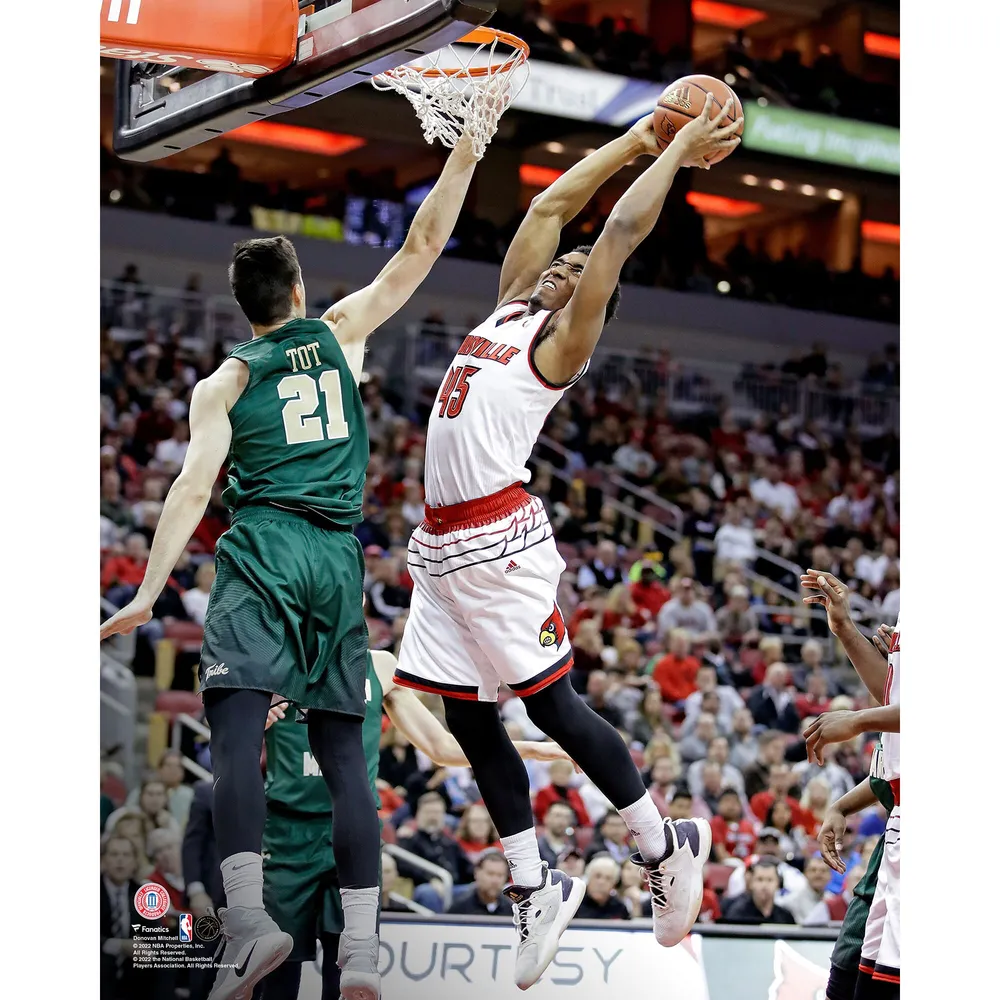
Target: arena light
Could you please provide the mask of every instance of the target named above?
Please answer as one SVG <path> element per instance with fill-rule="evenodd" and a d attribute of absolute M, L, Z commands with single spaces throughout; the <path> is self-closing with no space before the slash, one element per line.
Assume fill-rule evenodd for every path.
<path fill-rule="evenodd" d="M 827 197 L 831 200 L 838 201 L 842 201 L 844 198 L 844 194 L 841 190 L 837 189 L 829 189 L 827 192 Z"/>
<path fill-rule="evenodd" d="M 340 156 L 366 145 L 366 140 L 360 137 L 281 123 L 259 121 L 247 124 L 228 133 L 228 138 L 257 145 L 263 145 L 326 156 Z"/>
<path fill-rule="evenodd" d="M 553 153 L 559 154 L 564 152 L 565 146 L 559 142 L 550 142 L 545 145 L 546 150 Z"/>
<path fill-rule="evenodd" d="M 771 179 L 769 182 L 769 187 L 776 191 L 783 191 L 785 188 L 785 182 L 779 179 Z"/>
<path fill-rule="evenodd" d="M 865 32 L 863 37 L 864 49 L 867 54 L 896 60 L 900 60 L 900 38 L 873 32 Z"/>
<path fill-rule="evenodd" d="M 896 245 L 900 245 L 900 229 L 899 225 L 871 220 L 863 220 L 861 224 L 861 231 L 862 239 L 872 242 Z"/>
<path fill-rule="evenodd" d="M 723 27 L 735 30 L 742 29 L 767 19 L 767 14 L 759 10 L 713 0 L 692 0 L 691 7 L 692 17 L 695 22 Z"/>
<path fill-rule="evenodd" d="M 729 294 L 731 290 L 731 286 L 729 282 L 725 280 L 720 280 L 717 284 L 716 288 L 718 292 L 724 295 Z"/>
<path fill-rule="evenodd" d="M 757 177 L 754 175 L 747 174 L 742 176 L 742 181 L 745 185 L 750 186 L 757 186 L 759 182 Z"/>
<path fill-rule="evenodd" d="M 761 212 L 763 208 L 762 204 L 694 191 L 689 191 L 686 196 L 687 203 L 703 215 L 735 219 L 743 218 Z"/>
<path fill-rule="evenodd" d="M 547 188 L 565 172 L 555 168 L 533 164 L 521 163 L 519 170 L 519 177 L 522 184 L 529 187 L 540 188 Z"/>
<path fill-rule="evenodd" d="M 800 188 L 802 194 L 810 197 L 816 195 L 816 190 L 814 186 L 807 184 L 803 184 Z"/>

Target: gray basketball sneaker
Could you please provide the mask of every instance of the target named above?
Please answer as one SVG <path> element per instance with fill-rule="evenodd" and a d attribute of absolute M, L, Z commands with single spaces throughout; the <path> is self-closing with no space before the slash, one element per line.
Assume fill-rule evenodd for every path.
<path fill-rule="evenodd" d="M 263 908 L 232 907 L 219 909 L 225 944 L 221 957 L 216 961 L 219 966 L 214 986 L 207 1000 L 250 1000 L 255 985 L 288 957 L 293 945 L 292 937 L 281 930 Z"/>
<path fill-rule="evenodd" d="M 375 935 L 357 938 L 341 935 L 338 954 L 338 965 L 341 970 L 340 989 L 342 1000 L 381 1000 L 380 975 L 378 970 L 379 956 L 379 937 Z"/>

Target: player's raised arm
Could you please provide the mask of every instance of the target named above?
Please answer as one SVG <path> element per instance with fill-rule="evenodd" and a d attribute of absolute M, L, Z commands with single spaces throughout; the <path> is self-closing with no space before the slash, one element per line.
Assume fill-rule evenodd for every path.
<path fill-rule="evenodd" d="M 514 299 L 526 298 L 554 257 L 559 243 L 561 230 L 579 213 L 603 184 L 637 156 L 644 154 L 659 155 L 660 151 L 653 129 L 652 114 L 638 122 L 628 131 L 582 159 L 533 200 L 507 251 L 501 270 L 498 305 Z"/>
<path fill-rule="evenodd" d="M 232 433 L 228 412 L 245 385 L 247 367 L 237 360 L 228 360 L 214 374 L 197 385 L 193 392 L 189 416 L 190 442 L 182 470 L 168 492 L 155 533 L 143 581 L 132 601 L 101 626 L 100 639 L 116 634 L 126 634 L 150 620 L 153 607 L 188 541 L 204 514 L 220 469 L 228 454 Z"/>
<path fill-rule="evenodd" d="M 535 351 L 534 364 L 547 381 L 555 385 L 565 384 L 577 374 L 593 353 L 606 321 L 606 308 L 618 283 L 621 269 L 630 255 L 653 229 L 678 169 L 689 163 L 701 162 L 720 151 L 730 149 L 740 142 L 733 135 L 742 124 L 742 118 L 722 128 L 731 108 L 731 100 L 716 117 L 710 117 L 712 102 L 706 102 L 704 113 L 681 129 L 666 150 L 629 188 L 615 206 L 588 258 L 568 304 L 562 311 L 552 332 L 541 341 Z"/>
<path fill-rule="evenodd" d="M 466 134 L 458 142 L 450 154 L 439 178 L 418 209 L 402 246 L 370 284 L 332 305 L 321 318 L 333 325 L 335 334 L 357 379 L 360 374 L 365 342 L 370 334 L 399 310 L 422 283 L 450 239 L 466 196 L 477 161 L 473 154 L 471 141 Z"/>

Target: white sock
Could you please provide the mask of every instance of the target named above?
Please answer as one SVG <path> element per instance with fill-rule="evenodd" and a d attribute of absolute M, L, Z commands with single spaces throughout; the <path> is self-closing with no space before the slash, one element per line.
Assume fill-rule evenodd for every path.
<path fill-rule="evenodd" d="M 647 791 L 641 799 L 631 805 L 618 810 L 619 814 L 625 822 L 636 843 L 637 849 L 645 861 L 657 861 L 662 858 L 666 851 L 666 837 L 664 829 L 664 821 Z"/>
<path fill-rule="evenodd" d="M 377 887 L 354 889 L 342 889 L 340 893 L 344 918 L 344 935 L 354 938 L 367 938 L 376 934 L 376 926 L 379 907 L 379 891 Z"/>
<path fill-rule="evenodd" d="M 222 861 L 220 865 L 228 907 L 263 908 L 262 890 L 263 886 L 262 859 L 259 853 L 243 852 L 231 856 Z"/>
<path fill-rule="evenodd" d="M 513 836 L 501 838 L 503 852 L 510 868 L 512 882 L 516 885 L 528 887 L 538 887 L 542 881 L 542 864 L 538 849 L 537 839 L 533 827 Z"/>

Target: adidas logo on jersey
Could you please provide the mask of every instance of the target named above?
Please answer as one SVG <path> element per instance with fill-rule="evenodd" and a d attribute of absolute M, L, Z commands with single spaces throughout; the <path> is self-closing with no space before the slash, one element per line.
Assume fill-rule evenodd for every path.
<path fill-rule="evenodd" d="M 504 571 L 505 575 L 506 575 L 520 568 L 518 564 L 512 559 L 508 564 Z"/>

